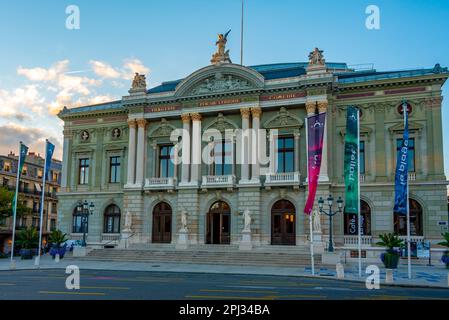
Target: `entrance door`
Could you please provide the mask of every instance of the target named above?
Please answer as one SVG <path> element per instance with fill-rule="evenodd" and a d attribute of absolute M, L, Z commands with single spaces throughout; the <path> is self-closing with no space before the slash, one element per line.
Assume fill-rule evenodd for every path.
<path fill-rule="evenodd" d="M 154 208 L 153 213 L 152 238 L 152 243 L 170 243 L 171 239 L 172 211 L 170 205 L 164 202 L 161 202 Z"/>
<path fill-rule="evenodd" d="M 271 245 L 296 245 L 296 216 L 295 209 L 293 205 L 290 201 L 286 200 L 280 200 L 275 203 L 272 208 L 271 213 Z"/>
<path fill-rule="evenodd" d="M 230 224 L 231 216 L 230 209 L 227 203 L 222 201 L 218 201 L 211 206 L 207 215 L 207 220 L 206 227 L 207 225 L 206 236 L 206 244 L 230 244 Z"/>

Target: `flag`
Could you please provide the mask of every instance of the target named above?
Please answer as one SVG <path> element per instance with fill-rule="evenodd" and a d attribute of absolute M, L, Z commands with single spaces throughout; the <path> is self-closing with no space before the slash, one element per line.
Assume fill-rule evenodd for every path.
<path fill-rule="evenodd" d="M 18 195 L 17 192 L 19 184 L 20 178 L 23 168 L 26 156 L 28 152 L 28 147 L 21 142 L 20 143 L 20 151 L 17 168 L 17 172 L 16 189 L 16 193 L 13 199 L 12 206 L 13 213 L 15 216 L 16 208 L 16 203 Z"/>
<path fill-rule="evenodd" d="M 359 155 L 359 114 L 357 108 L 350 106 L 347 110 L 347 117 L 345 141 L 344 156 L 345 193 L 345 213 L 352 214 L 358 214 L 359 208 L 359 160 L 360 162 Z"/>
<path fill-rule="evenodd" d="M 316 194 L 321 164 L 322 151 L 324 134 L 325 122 L 326 113 L 320 113 L 320 114 L 308 117 L 307 122 L 308 144 L 308 180 L 309 192 L 306 204 L 304 209 L 304 213 L 310 215 L 312 210 Z"/>
<path fill-rule="evenodd" d="M 397 154 L 397 158 L 395 180 L 395 197 L 394 212 L 402 214 L 407 214 L 407 203 L 408 173 L 408 147 L 409 143 L 408 122 L 408 105 L 404 101 L 403 105 L 404 119 L 404 128 L 403 139 L 401 147 Z"/>
<path fill-rule="evenodd" d="M 45 164 L 46 180 L 50 180 L 49 178 L 50 168 L 54 151 L 55 147 L 52 143 L 47 140 L 46 143 L 46 153 Z"/>

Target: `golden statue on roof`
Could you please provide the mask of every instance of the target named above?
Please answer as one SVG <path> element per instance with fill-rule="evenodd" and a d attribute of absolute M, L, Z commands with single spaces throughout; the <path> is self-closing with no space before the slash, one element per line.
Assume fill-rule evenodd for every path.
<path fill-rule="evenodd" d="M 224 34 L 218 34 L 218 39 L 216 42 L 217 48 L 217 52 L 213 54 L 211 61 L 212 64 L 223 63 L 232 63 L 229 56 L 229 50 L 226 50 L 227 37 L 231 30 L 230 30 Z"/>
<path fill-rule="evenodd" d="M 323 54 L 323 50 L 318 50 L 320 49 L 316 48 L 311 52 L 309 54 L 309 66 L 314 65 L 319 65 L 324 66 L 325 64 L 325 60 Z"/>

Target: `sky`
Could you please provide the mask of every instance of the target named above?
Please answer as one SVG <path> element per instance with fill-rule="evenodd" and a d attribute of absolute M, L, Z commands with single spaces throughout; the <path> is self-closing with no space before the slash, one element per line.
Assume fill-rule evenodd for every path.
<path fill-rule="evenodd" d="M 135 1 L 80 0 L 12 1 L 0 0 L 0 154 L 6 154 L 11 150 L 17 153 L 20 139 L 30 146 L 30 151 L 44 154 L 44 142 L 47 137 L 56 144 L 55 156 L 61 159 L 63 123 L 55 114 L 64 106 L 73 107 L 118 99 L 127 94 L 134 72 L 146 73 L 149 88 L 165 81 L 183 78 L 201 67 L 207 66 L 214 50 L 217 34 L 231 29 L 227 45 L 233 62 L 240 63 L 240 38 L 241 0 L 145 0 Z M 353 0 L 340 1 L 334 0 L 307 1 L 303 0 L 245 0 L 244 65 L 252 65 L 270 63 L 307 61 L 307 55 L 315 47 L 322 49 L 327 62 L 345 62 L 358 68 L 372 65 L 378 70 L 396 70 L 433 67 L 437 63 L 449 67 L 449 45 L 447 34 L 449 27 L 449 0 L 373 0 L 369 1 Z M 443 125 L 446 175 L 449 175 L 449 87 L 446 82 L 443 93 Z M 366 28 L 365 21 L 369 15 L 365 11 L 370 4 L 379 7 L 380 28 L 376 30 Z M 68 29 L 65 22 L 69 16 L 65 11 L 70 4 L 79 7 L 79 29 Z"/>

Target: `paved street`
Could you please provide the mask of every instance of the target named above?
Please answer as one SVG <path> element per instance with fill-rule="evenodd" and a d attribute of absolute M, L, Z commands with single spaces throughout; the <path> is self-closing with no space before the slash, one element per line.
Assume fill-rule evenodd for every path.
<path fill-rule="evenodd" d="M 191 273 L 116 271 L 90 270 L 81 270 L 81 290 L 70 291 L 65 288 L 66 275 L 64 269 L 0 271 L 0 299 L 62 299 L 67 300 L 90 299 L 136 299 L 141 300 L 150 299 L 234 299 L 257 300 L 300 299 L 384 299 L 392 300 L 403 299 L 449 299 L 449 293 L 448 289 L 426 288 L 414 288 L 381 286 L 380 290 L 367 290 L 363 283 L 345 282 L 335 280 L 297 277 L 246 275 Z"/>

